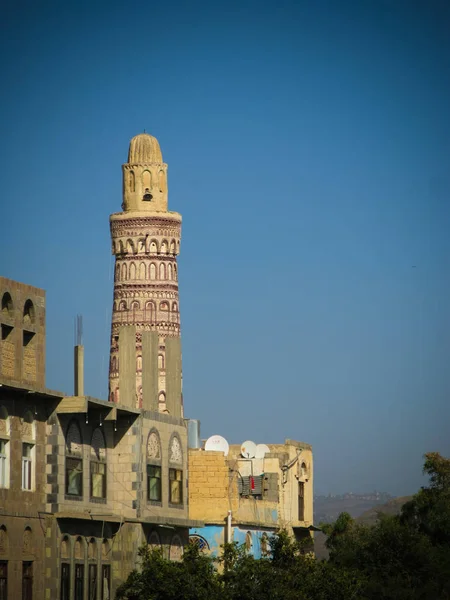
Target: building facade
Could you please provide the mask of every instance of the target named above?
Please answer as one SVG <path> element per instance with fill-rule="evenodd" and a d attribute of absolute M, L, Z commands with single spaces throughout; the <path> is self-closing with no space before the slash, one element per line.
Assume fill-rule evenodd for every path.
<path fill-rule="evenodd" d="M 111 215 L 111 233 L 116 262 L 111 332 L 110 393 L 108 401 L 85 396 L 83 381 L 83 348 L 80 342 L 75 349 L 75 388 L 73 396 L 45 389 L 45 295 L 44 291 L 0 277 L 0 326 L 0 600 L 22 598 L 26 600 L 103 600 L 114 597 L 117 587 L 138 564 L 138 548 L 145 543 L 162 548 L 165 557 L 179 561 L 191 527 L 203 524 L 188 517 L 188 447 L 187 424 L 183 417 L 181 386 L 181 355 L 176 257 L 179 251 L 181 216 L 167 211 L 167 171 L 156 139 L 144 134 L 131 140 L 128 162 L 124 167 L 123 212 Z"/>
<path fill-rule="evenodd" d="M 191 517 L 204 520 L 205 526 L 191 528 L 191 539 L 213 555 L 220 554 L 220 546 L 225 542 L 231 541 L 243 544 L 256 559 L 268 555 L 270 535 L 280 529 L 285 529 L 298 540 L 305 540 L 311 547 L 313 526 L 313 458 L 311 445 L 287 439 L 284 444 L 270 444 L 263 458 L 247 458 L 241 455 L 241 446 L 231 445 L 227 456 L 223 451 L 207 451 L 200 449 L 189 449 L 189 504 Z"/>

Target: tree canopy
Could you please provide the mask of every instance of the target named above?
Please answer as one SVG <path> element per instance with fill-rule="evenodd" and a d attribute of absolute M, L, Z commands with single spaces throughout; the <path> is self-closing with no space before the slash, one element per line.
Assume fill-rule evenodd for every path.
<path fill-rule="evenodd" d="M 423 488 L 403 507 L 400 515 L 382 516 L 374 526 L 359 525 L 346 513 L 342 513 L 334 524 L 322 526 L 328 536 L 327 545 L 330 552 L 329 560 L 319 562 L 284 531 L 280 531 L 270 539 L 271 552 L 267 558 L 255 560 L 242 545 L 225 544 L 220 558 L 214 559 L 203 554 L 195 544 L 187 547 L 180 562 L 172 562 L 163 558 L 161 550 L 140 549 L 141 569 L 133 571 L 117 593 L 116 600 L 358 600 L 450 600 L 450 460 L 435 453 L 425 455 L 424 471 L 429 477 L 429 486 Z"/>

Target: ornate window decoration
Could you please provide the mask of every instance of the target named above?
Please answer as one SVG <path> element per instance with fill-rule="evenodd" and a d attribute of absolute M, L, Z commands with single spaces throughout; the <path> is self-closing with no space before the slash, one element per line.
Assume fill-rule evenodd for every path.
<path fill-rule="evenodd" d="M 69 425 L 67 430 L 66 437 L 66 495 L 81 497 L 83 494 L 83 462 L 82 453 L 83 447 L 81 433 L 78 424 L 73 420 Z"/>
<path fill-rule="evenodd" d="M 97 427 L 92 434 L 90 456 L 90 492 L 91 498 L 100 499 L 106 499 L 106 447 L 104 435 L 99 427 Z"/>
<path fill-rule="evenodd" d="M 148 437 L 147 446 L 147 500 L 150 502 L 154 502 L 161 503 L 162 499 L 162 486 L 161 451 L 161 447 L 159 435 L 156 430 L 151 430 Z"/>
<path fill-rule="evenodd" d="M 156 549 L 161 548 L 161 543 L 160 538 L 157 532 L 153 531 L 149 536 L 147 544 L 151 547 L 152 550 Z"/>
<path fill-rule="evenodd" d="M 23 534 L 23 547 L 22 545 L 23 554 L 27 555 L 32 553 L 33 551 L 33 546 L 32 531 L 30 527 L 26 527 Z"/>
<path fill-rule="evenodd" d="M 170 554 L 169 556 L 171 561 L 180 561 L 183 555 L 183 545 L 181 540 L 179 536 L 178 535 L 174 535 L 171 541 L 170 550 Z"/>
<path fill-rule="evenodd" d="M 31 440 L 35 440 L 35 423 L 34 418 L 32 412 L 28 410 L 24 415 L 21 421 L 21 429 L 22 437 Z"/>
<path fill-rule="evenodd" d="M 9 545 L 8 535 L 6 527 L 3 524 L 0 528 L 0 555 L 5 555 L 8 553 Z"/>
<path fill-rule="evenodd" d="M 189 542 L 194 545 L 197 545 L 200 551 L 204 552 L 209 551 L 210 547 L 206 539 L 201 536 L 197 534 L 193 534 L 189 536 Z"/>
<path fill-rule="evenodd" d="M 175 434 L 171 437 L 170 452 L 169 459 L 171 463 L 182 464 L 183 458 L 181 443 L 179 437 Z"/>
<path fill-rule="evenodd" d="M 183 458 L 183 454 L 180 439 L 176 434 L 173 434 L 171 440 L 169 450 L 169 462 L 173 465 L 179 465 L 179 467 L 173 467 L 169 468 L 169 503 L 177 505 L 183 505 L 183 472 L 182 468 Z"/>

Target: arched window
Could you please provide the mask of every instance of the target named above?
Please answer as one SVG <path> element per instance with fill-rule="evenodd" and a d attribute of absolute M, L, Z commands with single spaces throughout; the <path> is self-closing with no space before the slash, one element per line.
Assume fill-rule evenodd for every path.
<path fill-rule="evenodd" d="M 35 320 L 35 313 L 34 306 L 31 300 L 29 299 L 25 302 L 24 306 L 23 315 L 23 321 L 24 325 L 27 325 L 34 324 Z"/>
<path fill-rule="evenodd" d="M 123 263 L 121 269 L 121 279 L 122 281 L 126 281 L 127 279 L 127 268 L 126 263 Z"/>
<path fill-rule="evenodd" d="M 134 171 L 130 171 L 129 174 L 129 188 L 131 192 L 135 192 L 135 176 Z"/>
<path fill-rule="evenodd" d="M 159 270 L 159 279 L 161 280 L 165 280 L 166 278 L 166 267 L 164 263 L 160 263 Z"/>
<path fill-rule="evenodd" d="M 144 321 L 146 322 L 153 323 L 155 319 L 155 306 L 154 302 L 150 301 L 147 301 L 145 305 L 145 310 Z"/>
<path fill-rule="evenodd" d="M 142 371 L 142 356 L 140 355 L 137 356 L 137 362 L 136 367 L 137 371 Z"/>
<path fill-rule="evenodd" d="M 115 281 L 120 281 L 120 265 L 118 264 L 116 264 L 115 269 Z"/>
<path fill-rule="evenodd" d="M 23 534 L 23 545 L 22 543 L 23 554 L 31 554 L 33 551 L 33 546 L 32 531 L 30 527 L 26 527 Z"/>
<path fill-rule="evenodd" d="M 25 413 L 22 419 L 22 437 L 28 440 L 35 440 L 35 423 L 33 413 L 29 410 L 25 412 Z"/>
<path fill-rule="evenodd" d="M 182 470 L 183 456 L 181 442 L 177 434 L 173 434 L 169 444 L 169 504 L 179 505 L 183 505 L 183 468 Z"/>
<path fill-rule="evenodd" d="M 2 555 L 6 555 L 8 554 L 9 546 L 9 542 L 8 535 L 6 527 L 3 524 L 0 528 L 0 556 Z"/>
<path fill-rule="evenodd" d="M 162 301 L 159 306 L 160 310 L 161 311 L 167 314 L 169 311 L 169 306 L 168 302 L 164 301 Z"/>
<path fill-rule="evenodd" d="M 75 542 L 74 547 L 74 557 L 75 561 L 74 568 L 75 572 L 74 577 L 74 597 L 81 600 L 84 596 L 84 543 L 82 538 L 78 537 Z"/>
<path fill-rule="evenodd" d="M 208 543 L 206 539 L 201 536 L 197 534 L 193 534 L 189 536 L 189 542 L 192 544 L 197 545 L 200 551 L 203 552 L 207 552 L 210 548 Z"/>
<path fill-rule="evenodd" d="M 175 240 L 171 240 L 170 245 L 170 253 L 174 255 L 176 254 L 176 245 Z"/>
<path fill-rule="evenodd" d="M 134 243 L 132 239 L 128 239 L 127 242 L 127 253 L 134 254 L 135 252 L 135 247 Z"/>
<path fill-rule="evenodd" d="M 97 581 L 98 575 L 97 562 L 98 556 L 96 539 L 90 538 L 88 546 L 88 558 L 89 562 L 88 567 L 88 596 L 89 600 L 97 599 Z"/>
<path fill-rule="evenodd" d="M 133 261 L 130 265 L 130 270 L 129 268 L 130 273 L 129 278 L 131 280 L 135 280 L 136 278 L 136 266 L 134 262 Z"/>
<path fill-rule="evenodd" d="M 156 502 L 160 503 L 162 499 L 161 460 L 161 447 L 159 435 L 156 429 L 150 431 L 147 442 L 147 500 L 150 502 Z"/>
<path fill-rule="evenodd" d="M 69 425 L 66 434 L 66 495 L 81 497 L 83 492 L 83 464 L 82 455 L 83 449 L 81 433 L 79 426 L 74 420 Z"/>
<path fill-rule="evenodd" d="M 169 555 L 170 560 L 175 561 L 179 561 L 182 559 L 183 553 L 183 545 L 179 536 L 178 535 L 174 535 L 171 541 L 170 550 L 170 557 Z"/>
<path fill-rule="evenodd" d="M 158 177 L 159 181 L 159 186 L 160 192 L 165 192 L 165 175 L 163 171 L 159 171 Z"/>
<path fill-rule="evenodd" d="M 153 263 L 151 263 L 150 266 L 150 280 L 156 280 L 156 265 Z"/>
<path fill-rule="evenodd" d="M 168 265 L 168 280 L 172 280 L 173 278 L 172 268 L 172 264 L 170 262 Z"/>
<path fill-rule="evenodd" d="M 91 475 L 91 498 L 106 498 L 106 447 L 104 435 L 99 427 L 97 427 L 92 434 L 91 447 L 90 469 Z"/>
<path fill-rule="evenodd" d="M 151 190 L 152 186 L 152 180 L 151 173 L 147 170 L 146 169 L 143 173 L 142 177 L 143 187 L 145 191 L 146 189 Z"/>
<path fill-rule="evenodd" d="M 125 300 L 121 300 L 119 303 L 118 310 L 121 311 L 126 311 L 127 309 L 126 301 Z"/>
<path fill-rule="evenodd" d="M 139 268 L 139 279 L 141 280 L 145 280 L 146 278 L 146 266 L 144 262 L 141 262 Z"/>
<path fill-rule="evenodd" d="M 153 531 L 150 535 L 147 542 L 149 546 L 153 549 L 160 548 L 161 546 L 161 541 L 159 536 L 157 532 Z"/>
<path fill-rule="evenodd" d="M 247 531 L 245 541 L 245 549 L 249 552 L 251 552 L 253 546 L 252 535 L 250 531 Z"/>
<path fill-rule="evenodd" d="M 164 392 L 160 392 L 158 396 L 158 401 L 160 405 L 164 405 L 166 401 L 166 397 Z M 161 406 L 160 407 L 161 409 Z"/>
<path fill-rule="evenodd" d="M 61 554 L 61 600 L 69 600 L 70 596 L 70 541 L 68 536 L 65 536 L 61 543 L 60 556 Z"/>
<path fill-rule="evenodd" d="M 164 356 L 163 354 L 159 354 L 158 357 L 158 368 L 160 369 L 164 369 L 165 367 L 165 363 Z"/>
<path fill-rule="evenodd" d="M 174 280 L 177 280 L 178 278 L 177 270 L 177 266 L 175 263 L 173 266 L 174 278 Z"/>
<path fill-rule="evenodd" d="M 2 307 L 2 312 L 8 314 L 8 316 L 12 316 L 13 314 L 13 304 L 11 296 L 8 292 L 3 293 L 1 309 Z"/>
<path fill-rule="evenodd" d="M 157 254 L 158 252 L 158 245 L 156 241 L 157 240 L 151 240 L 150 245 L 150 253 L 153 254 Z"/>
<path fill-rule="evenodd" d="M 164 239 L 161 244 L 161 253 L 166 254 L 168 254 L 168 248 L 169 250 L 168 241 Z"/>

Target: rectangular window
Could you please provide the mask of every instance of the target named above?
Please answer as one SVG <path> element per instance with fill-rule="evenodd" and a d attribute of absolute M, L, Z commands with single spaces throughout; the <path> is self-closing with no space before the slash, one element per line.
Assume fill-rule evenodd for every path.
<path fill-rule="evenodd" d="M 89 583 L 88 596 L 88 600 L 97 600 L 97 564 L 89 564 Z"/>
<path fill-rule="evenodd" d="M 75 590 L 74 600 L 84 600 L 84 564 L 75 564 L 75 585 L 74 592 Z"/>
<path fill-rule="evenodd" d="M 69 495 L 82 496 L 82 476 L 83 478 L 82 460 L 77 458 L 72 458 L 66 457 L 66 494 Z"/>
<path fill-rule="evenodd" d="M 90 464 L 91 472 L 91 498 L 106 498 L 106 463 L 96 462 L 92 461 Z"/>
<path fill-rule="evenodd" d="M 22 562 L 22 600 L 32 600 L 33 582 L 33 562 L 27 561 Z"/>
<path fill-rule="evenodd" d="M 8 592 L 7 588 L 8 576 L 8 561 L 0 561 L 0 600 L 7 600 L 7 596 Z"/>
<path fill-rule="evenodd" d="M 304 483 L 299 481 L 298 486 L 298 517 L 299 521 L 304 521 Z"/>
<path fill-rule="evenodd" d="M 109 599 L 110 597 L 110 565 L 102 565 L 102 574 L 101 591 L 102 589 L 101 598 L 104 599 Z"/>
<path fill-rule="evenodd" d="M 33 445 L 31 444 L 23 443 L 22 462 L 22 490 L 32 490 L 32 455 Z"/>
<path fill-rule="evenodd" d="M 7 467 L 7 444 L 8 442 L 4 440 L 0 440 L 0 488 L 4 488 L 8 486 L 7 475 L 8 474 Z"/>
<path fill-rule="evenodd" d="M 183 504 L 183 492 L 182 488 L 183 480 L 183 471 L 176 469 L 169 469 L 169 502 L 173 504 Z"/>
<path fill-rule="evenodd" d="M 161 501 L 162 499 L 161 467 L 153 465 L 147 465 L 147 481 L 148 501 Z"/>
<path fill-rule="evenodd" d="M 70 564 L 66 563 L 61 563 L 61 591 L 60 600 L 70 600 Z"/>

